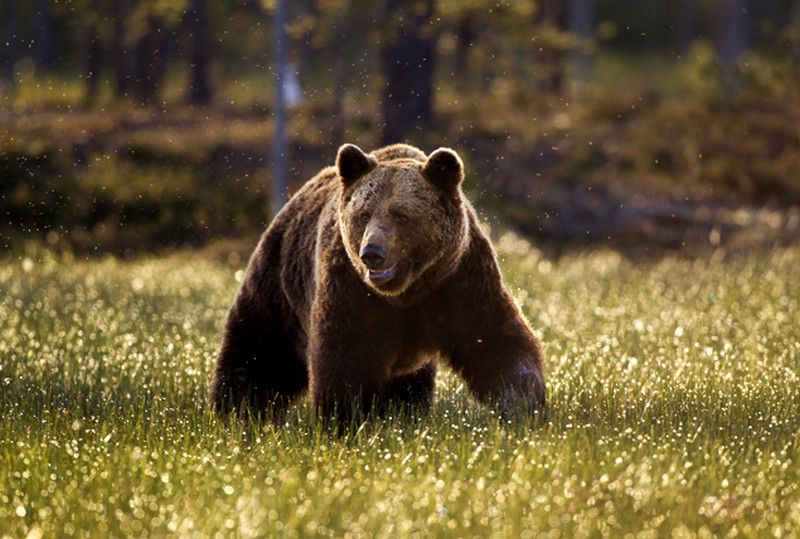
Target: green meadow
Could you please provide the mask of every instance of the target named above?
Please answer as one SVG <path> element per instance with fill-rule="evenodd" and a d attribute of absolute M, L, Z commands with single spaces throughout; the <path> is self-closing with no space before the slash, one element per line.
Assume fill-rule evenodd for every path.
<path fill-rule="evenodd" d="M 244 263 L 195 251 L 125 261 L 109 257 L 83 260 L 36 250 L 0 260 L 0 537 L 107 536 L 507 536 L 777 536 L 796 535 L 800 526 L 800 383 L 800 250 L 783 250 L 736 257 L 676 258 L 632 262 L 613 252 L 575 254 L 550 260 L 517 236 L 504 235 L 497 244 L 506 281 L 545 345 L 549 412 L 535 421 L 505 420 L 473 401 L 459 378 L 443 370 L 435 410 L 430 416 L 415 419 L 400 415 L 355 426 L 340 438 L 320 426 L 303 402 L 280 425 L 222 424 L 209 410 L 206 393 L 224 319 Z"/>

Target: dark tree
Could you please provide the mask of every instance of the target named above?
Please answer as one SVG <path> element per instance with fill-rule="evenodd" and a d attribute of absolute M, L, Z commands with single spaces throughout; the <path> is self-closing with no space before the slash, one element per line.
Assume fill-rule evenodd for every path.
<path fill-rule="evenodd" d="M 549 44 L 545 44 L 538 53 L 537 63 L 540 74 L 541 88 L 544 92 L 559 94 L 563 88 L 563 75 L 565 59 L 563 51 L 556 48 Z M 567 31 L 567 9 L 565 4 L 566 0 L 542 0 L 538 10 L 536 23 L 542 27 L 558 32 Z"/>
<path fill-rule="evenodd" d="M 48 69 L 52 65 L 51 48 L 51 42 L 53 34 L 53 20 L 50 0 L 34 0 L 33 33 L 33 41 L 34 39 L 33 51 L 37 69 Z"/>
<path fill-rule="evenodd" d="M 750 29 L 749 27 L 749 33 L 752 43 L 759 39 L 768 38 L 762 42 L 768 44 L 773 43 L 770 35 L 775 29 L 779 29 L 786 24 L 787 17 L 786 2 L 778 0 L 759 0 L 748 3 Z"/>
<path fill-rule="evenodd" d="M 346 90 L 346 85 L 347 67 L 344 53 L 342 47 L 338 46 L 338 42 L 334 42 L 333 51 L 333 74 L 334 82 L 332 110 L 333 124 L 331 139 L 336 147 L 344 143 L 345 124 L 344 111 L 344 102 Z"/>
<path fill-rule="evenodd" d="M 726 90 L 730 92 L 735 90 L 738 86 L 739 82 L 736 72 L 736 64 L 742 54 L 747 48 L 749 35 L 749 16 L 747 0 L 723 0 L 720 6 L 718 24 L 717 55 L 720 66 L 722 83 Z"/>
<path fill-rule="evenodd" d="M 432 124 L 433 75 L 435 50 L 435 37 L 431 23 L 434 6 L 433 0 L 388 0 L 386 15 L 390 31 L 384 37 L 381 58 L 385 84 L 382 98 L 383 122 L 382 142 L 391 143 L 406 140 L 411 131 L 429 129 Z"/>
<path fill-rule="evenodd" d="M 15 1 L 3 0 L 0 4 L 0 61 L 2 61 L 2 77 L 12 84 L 14 83 L 14 67 L 16 63 L 18 50 L 17 21 L 15 10 Z"/>
<path fill-rule="evenodd" d="M 161 23 L 156 19 L 151 17 L 148 23 L 148 29 L 144 35 L 137 44 L 136 48 L 135 71 L 136 93 L 139 100 L 142 104 L 154 104 L 160 93 L 164 66 L 162 61 L 163 31 Z"/>
<path fill-rule="evenodd" d="M 333 80 L 331 144 L 337 147 L 345 142 L 346 121 L 344 106 L 345 97 L 348 89 L 348 83 L 353 77 L 353 57 L 363 51 L 363 43 L 359 40 L 353 38 L 359 28 L 363 10 L 360 12 L 353 2 L 348 1 L 340 4 L 339 9 L 327 15 L 327 20 L 331 22 L 324 40 L 329 45 L 328 50 L 330 55 L 328 61 L 332 71 Z M 320 20 L 326 15 L 322 13 Z"/>
<path fill-rule="evenodd" d="M 475 22 L 475 14 L 472 12 L 466 12 L 458 19 L 455 30 L 456 47 L 455 52 L 455 71 L 460 74 L 464 74 L 468 71 L 469 57 L 470 51 L 478 37 L 478 34 Z"/>
<path fill-rule="evenodd" d="M 800 0 L 793 0 L 790 15 L 790 23 L 794 28 L 795 32 L 800 33 Z M 792 53 L 797 60 L 800 60 L 800 40 L 796 36 L 796 41 L 792 45 Z"/>
<path fill-rule="evenodd" d="M 191 0 L 190 8 L 187 14 L 186 22 L 190 43 L 189 47 L 190 83 L 188 98 L 189 103 L 196 105 L 207 104 L 211 98 L 211 91 L 208 76 L 210 37 L 207 0 Z"/>
<path fill-rule="evenodd" d="M 116 76 L 116 93 L 120 96 L 129 96 L 131 92 L 131 85 L 133 74 L 133 64 L 134 58 L 127 41 L 126 28 L 127 18 L 130 7 L 130 0 L 113 0 L 113 20 L 114 24 L 113 33 L 112 51 L 114 68 Z"/>
<path fill-rule="evenodd" d="M 86 30 L 86 48 L 84 76 L 86 85 L 86 97 L 87 101 L 92 101 L 96 98 L 99 72 L 101 68 L 101 46 L 96 23 L 92 23 Z"/>
<path fill-rule="evenodd" d="M 348 124 L 344 102 L 352 87 L 364 87 L 364 81 L 368 79 L 367 70 L 372 70 L 379 50 L 374 45 L 380 32 L 374 23 L 383 12 L 383 6 L 343 0 L 335 2 L 315 2 L 307 8 L 315 25 L 303 34 L 296 34 L 290 44 L 290 48 L 309 84 L 309 98 L 314 99 L 316 95 L 317 78 L 322 74 L 326 77 L 324 88 L 330 88 L 330 129 L 329 144 L 335 148 L 346 141 Z M 306 50 L 303 55 L 296 54 L 296 50 Z M 297 4 L 292 2 L 293 11 Z"/>

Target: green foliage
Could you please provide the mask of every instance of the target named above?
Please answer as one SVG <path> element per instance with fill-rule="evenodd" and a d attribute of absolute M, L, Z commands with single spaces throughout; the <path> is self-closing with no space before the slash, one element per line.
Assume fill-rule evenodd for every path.
<path fill-rule="evenodd" d="M 566 96 L 541 97 L 508 78 L 496 78 L 486 87 L 471 87 L 451 78 L 443 81 L 437 90 L 438 126 L 416 142 L 429 150 L 445 144 L 457 148 L 468 162 L 468 187 L 480 197 L 489 189 L 496 199 L 491 208 L 524 228 L 540 213 L 535 203 L 541 190 L 567 181 L 614 188 L 631 196 L 671 194 L 787 206 L 800 202 L 800 132 L 800 96 L 794 64 L 785 59 L 750 53 L 742 67 L 742 89 L 732 98 L 721 90 L 710 44 L 698 42 L 681 62 L 656 55 L 644 58 L 606 54 L 597 57 L 594 77 Z M 216 88 L 226 103 L 205 111 L 180 108 L 182 73 L 171 74 L 165 95 L 175 95 L 168 112 L 154 116 L 150 110 L 109 103 L 105 111 L 71 109 L 70 100 L 81 92 L 73 79 L 31 79 L 27 97 L 19 95 L 8 116 L 0 121 L 8 136 L 0 142 L 0 210 L 11 217 L 0 222 L 3 247 L 55 231 L 60 244 L 76 249 L 120 250 L 206 241 L 226 234 L 259 233 L 266 219 L 269 180 L 269 76 L 248 72 Z M 290 125 L 292 180 L 295 187 L 332 162 L 335 152 L 333 105 L 328 94 L 318 94 L 293 110 Z M 374 88 L 366 83 L 343 97 L 344 139 L 375 148 L 380 119 L 370 100 Z M 61 103 L 65 110 L 27 112 L 39 98 Z M 508 202 L 515 197 L 528 203 L 517 212 Z M 494 183 L 499 179 L 515 185 L 510 190 Z"/>
<path fill-rule="evenodd" d="M 798 73 L 792 62 L 750 52 L 741 66 L 742 86 L 735 96 L 726 95 L 719 83 L 717 66 L 709 43 L 699 42 L 678 62 L 657 54 L 641 57 L 603 53 L 596 58 L 595 75 L 586 83 L 574 87 L 568 97 L 544 97 L 523 90 L 506 79 L 497 79 L 487 90 L 465 94 L 456 83 L 443 84 L 440 93 L 444 137 L 452 146 L 473 148 L 470 164 L 477 180 L 498 175 L 519 186 L 516 190 L 533 195 L 545 185 L 566 181 L 613 187 L 627 193 L 654 195 L 676 194 L 711 199 L 730 198 L 739 202 L 797 204 L 800 199 L 800 166 L 800 134 L 796 127 L 800 121 Z"/>
<path fill-rule="evenodd" d="M 101 250 L 119 252 L 170 245 L 203 243 L 212 237 L 249 233 L 263 228 L 267 219 L 267 180 L 260 166 L 266 134 L 264 125 L 257 122 L 227 122 L 187 138 L 173 128 L 153 124 L 145 117 L 138 118 L 142 123 L 126 134 L 117 132 L 117 119 L 89 114 L 81 117 L 74 116 L 61 129 L 33 124 L 13 133 L 0 152 L 0 212 L 7 217 L 0 225 L 1 246 L 7 248 L 26 238 L 45 239 L 53 245 L 81 251 Z"/>
<path fill-rule="evenodd" d="M 521 420 L 504 423 L 469 397 L 461 381 L 450 373 L 441 374 L 438 406 L 432 416 L 414 421 L 400 416 L 363 425 L 339 439 L 323 431 L 303 404 L 278 426 L 224 426 L 207 410 L 207 387 L 224 317 L 243 265 L 239 256 L 188 254 L 123 263 L 109 257 L 83 263 L 37 250 L 0 262 L 0 501 L 2 531 L 12 536 L 78 534 L 97 536 L 231 533 L 240 536 L 388 535 L 511 536 L 557 532 L 564 536 L 623 535 L 627 533 L 733 535 L 791 534 L 800 524 L 799 468 L 800 392 L 796 371 L 800 354 L 800 282 L 795 278 L 800 255 L 796 250 L 725 262 L 669 260 L 636 267 L 610 252 L 547 261 L 521 239 L 505 235 L 498 244 L 501 263 L 516 300 L 541 334 L 546 353 L 550 403 L 547 420 L 534 424 Z"/>
<path fill-rule="evenodd" d="M 150 30 L 151 21 L 157 21 L 168 29 L 177 27 L 188 8 L 188 0 L 152 0 L 135 2 L 130 12 L 126 17 L 126 39 L 128 43 L 133 44 Z"/>

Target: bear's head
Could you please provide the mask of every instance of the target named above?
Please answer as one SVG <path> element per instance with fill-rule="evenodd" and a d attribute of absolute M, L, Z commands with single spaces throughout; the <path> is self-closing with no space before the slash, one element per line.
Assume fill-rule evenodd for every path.
<path fill-rule="evenodd" d="M 464 174 L 463 162 L 453 150 L 442 147 L 427 156 L 418 149 L 404 145 L 394 145 L 369 155 L 353 144 L 346 144 L 338 151 L 337 164 L 339 178 L 343 185 L 339 207 L 339 222 L 344 245 L 351 263 L 366 284 L 384 297 L 396 297 L 407 293 L 415 295 L 431 289 L 455 269 L 468 239 L 468 219 L 460 187 Z"/>

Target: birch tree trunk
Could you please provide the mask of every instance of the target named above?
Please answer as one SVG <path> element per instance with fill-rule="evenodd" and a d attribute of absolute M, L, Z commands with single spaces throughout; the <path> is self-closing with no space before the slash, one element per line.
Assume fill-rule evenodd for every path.
<path fill-rule="evenodd" d="M 570 0 L 570 31 L 578 40 L 579 49 L 573 52 L 571 62 L 573 75 L 577 81 L 585 81 L 588 77 L 592 68 L 592 57 L 586 49 L 590 42 L 593 34 L 594 4 L 593 0 Z"/>
<path fill-rule="evenodd" d="M 273 66 L 275 81 L 274 123 L 272 168 L 273 172 L 272 199 L 272 214 L 274 218 L 288 200 L 288 187 L 286 157 L 287 150 L 286 137 L 286 96 L 285 79 L 287 67 L 287 43 L 285 30 L 286 8 L 285 0 L 277 0 L 274 15 L 274 62 Z"/>

